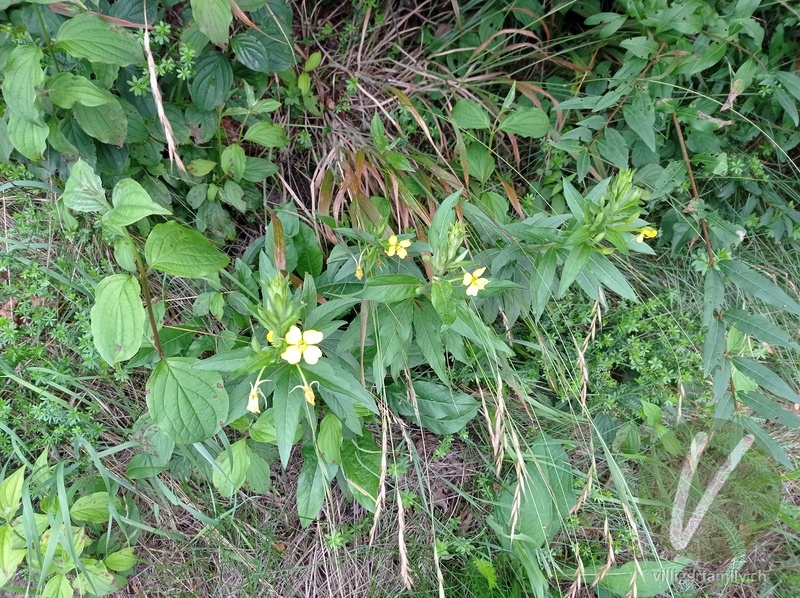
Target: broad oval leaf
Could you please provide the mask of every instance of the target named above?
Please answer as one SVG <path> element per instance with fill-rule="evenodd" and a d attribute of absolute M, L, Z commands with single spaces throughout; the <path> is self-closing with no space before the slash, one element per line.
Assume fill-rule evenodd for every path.
<path fill-rule="evenodd" d="M 392 388 L 397 398 L 397 411 L 403 416 L 407 417 L 419 425 L 437 434 L 454 434 L 463 429 L 465 425 L 477 415 L 479 404 L 477 400 L 465 393 L 455 391 L 435 383 L 416 380 L 413 384 L 413 394 L 407 393 L 405 386 L 396 386 Z"/>
<path fill-rule="evenodd" d="M 191 0 L 192 14 L 200 29 L 208 38 L 213 43 L 219 46 L 223 46 L 227 44 L 229 36 L 229 31 L 232 20 L 231 6 L 227 0 Z"/>
<path fill-rule="evenodd" d="M 250 464 L 250 450 L 245 439 L 240 439 L 220 454 L 216 460 L 218 467 L 213 468 L 212 477 L 212 482 L 222 496 L 231 497 L 244 484 Z"/>
<path fill-rule="evenodd" d="M 237 61 L 253 71 L 260 72 L 270 72 L 270 60 L 266 49 L 257 35 L 252 32 L 245 32 L 235 35 L 231 40 L 231 47 L 236 55 Z"/>
<path fill-rule="evenodd" d="M 3 98 L 10 109 L 20 117 L 28 121 L 36 121 L 40 115 L 40 110 L 36 102 L 36 88 L 44 79 L 44 71 L 40 65 L 43 55 L 42 49 L 32 45 L 23 45 L 15 48 L 6 59 L 2 89 Z"/>
<path fill-rule="evenodd" d="M 390 274 L 388 275 L 382 275 L 369 278 L 364 288 L 363 299 L 384 303 L 392 303 L 402 301 L 415 296 L 423 284 L 423 281 L 414 276 L 402 274 Z"/>
<path fill-rule="evenodd" d="M 375 511 L 380 481 L 382 454 L 381 449 L 376 444 L 371 433 L 367 432 L 365 434 L 343 443 L 341 449 L 341 468 L 348 486 L 357 501 L 366 509 L 374 513 Z"/>
<path fill-rule="evenodd" d="M 202 55 L 196 64 L 196 74 L 189 86 L 190 94 L 196 108 L 202 111 L 210 111 L 223 104 L 227 100 L 233 80 L 233 73 L 232 68 L 226 56 L 215 51 L 209 51 Z"/>
<path fill-rule="evenodd" d="M 98 284 L 95 294 L 95 304 L 91 310 L 91 326 L 95 347 L 103 359 L 111 365 L 129 359 L 136 354 L 142 344 L 145 311 L 140 294 L 140 285 L 135 277 L 125 274 L 118 274 L 106 278 Z"/>
<path fill-rule="evenodd" d="M 111 499 L 108 492 L 97 492 L 92 494 L 80 497 L 74 502 L 70 508 L 70 516 L 75 520 L 96 523 L 103 523 L 107 522 L 110 516 L 109 503 Z"/>
<path fill-rule="evenodd" d="M 304 462 L 297 483 L 297 492 L 296 496 L 298 516 L 302 527 L 308 527 L 316 518 L 323 505 L 327 483 L 325 477 L 324 464 L 320 463 L 312 447 L 302 450 Z"/>
<path fill-rule="evenodd" d="M 245 134 L 244 139 L 263 146 L 267 148 L 281 148 L 285 146 L 288 140 L 286 134 L 280 125 L 264 122 L 260 122 L 251 126 Z"/>
<path fill-rule="evenodd" d="M 80 158 L 70 167 L 70 174 L 61 198 L 67 208 L 79 212 L 105 212 L 111 208 L 105 198 L 105 192 L 100 177 L 96 175 L 92 167 Z"/>
<path fill-rule="evenodd" d="M 140 64 L 144 62 L 143 45 L 128 31 L 105 20 L 94 14 L 80 14 L 64 22 L 61 26 L 55 41 L 57 46 L 77 58 L 83 58 L 95 63 L 116 65 L 122 67 L 134 64 Z"/>
<path fill-rule="evenodd" d="M 79 103 L 73 106 L 73 114 L 79 125 L 87 134 L 101 142 L 121 147 L 126 140 L 128 123 L 126 113 L 117 99 L 109 94 L 109 102 L 101 106 L 86 106 Z"/>
<path fill-rule="evenodd" d="M 211 276 L 217 273 L 229 263 L 229 257 L 212 245 L 201 233 L 183 226 L 175 222 L 170 222 L 156 225 L 148 237 L 145 246 L 145 255 L 148 265 L 152 268 L 176 276 L 191 278 L 199 278 Z"/>
<path fill-rule="evenodd" d="M 7 109 L 8 117 L 7 133 L 9 141 L 18 152 L 27 158 L 33 161 L 40 161 L 46 148 L 46 142 L 49 131 L 49 129 L 41 120 L 29 121 L 18 115 L 15 111 Z"/>
<path fill-rule="evenodd" d="M 452 110 L 451 117 L 454 123 L 461 129 L 488 129 L 491 125 L 490 117 L 486 110 L 476 101 L 467 99 L 459 99 Z"/>
<path fill-rule="evenodd" d="M 178 444 L 188 444 L 205 440 L 219 432 L 228 412 L 228 396 L 219 373 L 195 368 L 199 360 L 191 358 L 176 358 L 163 359 L 156 367 L 146 384 L 147 403 L 150 414 L 156 424 Z"/>
<path fill-rule="evenodd" d="M 535 107 L 520 107 L 506 117 L 500 124 L 499 129 L 505 132 L 523 137 L 536 138 L 542 138 L 546 136 L 551 127 L 550 119 L 545 111 Z"/>
<path fill-rule="evenodd" d="M 170 215 L 171 211 L 154 202 L 142 186 L 133 179 L 127 178 L 118 182 L 113 189 L 112 198 L 113 208 L 103 216 L 102 221 L 107 224 L 114 226 L 128 226 L 150 215 Z"/>
<path fill-rule="evenodd" d="M 76 102 L 85 106 L 100 106 L 111 102 L 113 97 L 109 92 L 98 87 L 85 77 L 66 72 L 60 72 L 49 79 L 46 85 L 49 97 L 53 103 L 62 108 L 71 109 Z"/>

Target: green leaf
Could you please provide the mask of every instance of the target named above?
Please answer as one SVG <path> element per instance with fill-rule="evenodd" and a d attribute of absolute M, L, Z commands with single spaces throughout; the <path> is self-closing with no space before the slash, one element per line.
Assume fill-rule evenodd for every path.
<path fill-rule="evenodd" d="M 626 49 L 633 55 L 639 58 L 648 59 L 658 51 L 660 42 L 641 36 L 639 37 L 635 37 L 621 41 L 620 46 Z"/>
<path fill-rule="evenodd" d="M 519 482 L 514 481 L 500 497 L 490 521 L 490 526 L 497 532 L 504 547 L 511 548 L 512 522 L 516 522 L 514 529 L 514 542 L 518 542 L 532 550 L 540 548 L 560 531 L 562 522 L 575 502 L 575 494 L 573 488 L 573 478 L 568 458 L 562 446 L 558 443 L 540 435 L 526 454 L 526 475 L 523 487 L 518 489 Z"/>
<path fill-rule="evenodd" d="M 523 137 L 536 139 L 545 137 L 550 130 L 551 126 L 550 120 L 546 112 L 536 107 L 520 107 L 504 118 L 499 127 L 499 129 L 507 133 L 514 134 Z"/>
<path fill-rule="evenodd" d="M 3 97 L 8 107 L 19 117 L 28 121 L 37 121 L 40 117 L 41 111 L 36 99 L 36 87 L 44 81 L 44 71 L 40 65 L 43 55 L 42 50 L 35 45 L 23 45 L 15 47 L 6 60 L 2 90 Z"/>
<path fill-rule="evenodd" d="M 308 380 L 317 382 L 321 388 L 326 388 L 340 395 L 344 395 L 354 400 L 358 406 L 363 408 L 366 412 L 377 414 L 378 408 L 373 397 L 353 375 L 345 369 L 334 362 L 329 360 L 320 360 L 315 366 L 303 364 L 303 370 Z M 343 419 L 342 414 L 336 413 Z"/>
<path fill-rule="evenodd" d="M 343 442 L 341 450 L 342 461 L 341 466 L 342 472 L 349 488 L 358 502 L 367 510 L 374 513 L 379 489 L 382 457 L 380 448 L 376 445 L 370 432 L 366 431 L 364 435 L 355 438 L 355 439 Z"/>
<path fill-rule="evenodd" d="M 800 315 L 800 305 L 767 277 L 753 270 L 743 263 L 735 260 L 722 260 L 716 263 L 720 270 L 740 289 L 749 293 L 768 304 L 788 311 L 796 315 Z"/>
<path fill-rule="evenodd" d="M 219 373 L 193 367 L 200 361 L 192 358 L 181 358 L 173 357 L 160 361 L 151 375 L 146 386 L 147 404 L 151 416 L 160 429 L 178 444 L 187 444 L 204 441 L 220 431 L 221 424 L 227 417 L 229 405 L 228 396 Z"/>
<path fill-rule="evenodd" d="M 597 144 L 598 151 L 602 157 L 613 165 L 620 169 L 624 169 L 628 167 L 628 159 L 629 155 L 627 143 L 624 138 L 619 132 L 612 128 L 607 128 L 601 138 L 598 139 Z"/>
<path fill-rule="evenodd" d="M 726 328 L 723 322 L 714 318 L 709 325 L 703 348 L 703 372 L 704 376 L 708 376 L 722 361 L 725 357 L 726 341 Z"/>
<path fill-rule="evenodd" d="M 443 386 L 431 382 L 415 381 L 413 385 L 413 394 L 407 396 L 406 386 L 394 386 L 393 389 L 397 398 L 397 411 L 421 426 L 436 434 L 454 434 L 462 430 L 466 424 L 477 415 L 479 404 L 477 400 L 465 393 L 454 391 Z"/>
<path fill-rule="evenodd" d="M 9 520 L 14 516 L 21 506 L 22 493 L 24 480 L 25 465 L 15 471 L 13 474 L 7 476 L 0 485 L 0 515 L 4 519 Z"/>
<path fill-rule="evenodd" d="M 740 331 L 769 344 L 789 348 L 800 351 L 800 345 L 791 340 L 788 333 L 763 316 L 751 314 L 739 309 L 730 309 L 724 312 L 724 317 L 725 321 L 734 326 Z"/>
<path fill-rule="evenodd" d="M 240 439 L 219 455 L 216 461 L 219 467 L 212 470 L 212 481 L 221 496 L 230 498 L 241 488 L 245 481 L 250 464 L 250 450 L 245 439 Z"/>
<path fill-rule="evenodd" d="M 91 559 L 82 559 L 84 564 L 82 572 L 77 575 L 73 583 L 73 587 L 82 595 L 104 596 L 118 591 L 120 588 L 113 574 L 111 574 L 102 562 Z"/>
<path fill-rule="evenodd" d="M 453 324 L 456 319 L 456 314 L 454 302 L 452 301 L 453 289 L 451 283 L 443 280 L 433 280 L 431 288 L 431 301 L 434 308 L 442 320 L 444 325 L 449 326 Z"/>
<path fill-rule="evenodd" d="M 740 400 L 759 415 L 765 418 L 771 422 L 777 423 L 792 428 L 800 428 L 800 417 L 774 400 L 769 398 L 762 394 L 754 391 L 741 392 L 737 395 Z"/>
<path fill-rule="evenodd" d="M 70 175 L 66 183 L 64 192 L 61 197 L 66 207 L 74 211 L 83 212 L 105 212 L 111 208 L 105 198 L 105 192 L 100 178 L 88 164 L 81 159 L 70 167 Z"/>
<path fill-rule="evenodd" d="M 326 483 L 324 466 L 318 460 L 313 447 L 303 448 L 303 465 L 297 483 L 297 491 L 296 495 L 297 509 L 301 527 L 306 528 L 316 519 L 324 503 Z"/>
<path fill-rule="evenodd" d="M 62 108 L 71 109 L 76 102 L 85 106 L 101 106 L 112 101 L 113 97 L 109 92 L 98 87 L 85 77 L 61 71 L 49 79 L 47 85 L 48 96 L 54 104 Z"/>
<path fill-rule="evenodd" d="M 151 268 L 176 276 L 191 278 L 201 278 L 214 275 L 227 266 L 230 258 L 212 245 L 201 233 L 183 226 L 174 221 L 156 225 L 148 237 L 145 246 L 145 254 L 147 262 Z"/>
<path fill-rule="evenodd" d="M 134 64 L 140 64 L 144 62 L 143 48 L 139 41 L 128 31 L 93 14 L 80 14 L 71 18 L 62 24 L 56 38 L 56 45 L 76 58 L 84 58 L 93 63 L 110 64 L 122 67 Z"/>
<path fill-rule="evenodd" d="M 778 72 L 773 75 L 796 100 L 800 101 L 800 77 L 790 72 Z"/>
<path fill-rule="evenodd" d="M 114 226 L 129 226 L 150 215 L 170 215 L 171 211 L 154 202 L 142 186 L 131 178 L 120 180 L 115 186 L 112 193 L 112 202 L 114 206 L 112 210 L 103 215 L 102 222 Z"/>
<path fill-rule="evenodd" d="M 250 491 L 260 494 L 266 494 L 270 488 L 270 464 L 266 459 L 261 457 L 251 446 L 250 457 L 250 466 L 247 472 L 245 487 Z"/>
<path fill-rule="evenodd" d="M 430 366 L 443 382 L 449 384 L 449 372 L 445 358 L 445 354 L 441 331 L 442 322 L 432 305 L 424 302 L 419 306 L 415 306 L 413 313 L 413 327 L 415 340 L 426 362 Z"/>
<path fill-rule="evenodd" d="M 495 161 L 489 148 L 477 141 L 470 144 L 466 149 L 466 158 L 469 174 L 477 179 L 484 185 L 486 182 L 495 170 Z"/>
<path fill-rule="evenodd" d="M 742 357 L 733 357 L 732 361 L 736 369 L 753 380 L 763 389 L 775 395 L 794 403 L 800 403 L 800 396 L 779 376 L 766 366 L 751 359 Z"/>
<path fill-rule="evenodd" d="M 4 587 L 6 583 L 13 578 L 20 564 L 27 554 L 27 550 L 21 549 L 12 549 L 12 529 L 4 525 L 0 529 L 0 587 Z"/>
<path fill-rule="evenodd" d="M 231 40 L 231 48 L 235 53 L 237 61 L 253 71 L 260 72 L 269 72 L 269 56 L 266 49 L 257 35 L 251 32 L 246 32 L 235 35 Z"/>
<path fill-rule="evenodd" d="M 336 415 L 332 412 L 328 412 L 322 420 L 320 424 L 317 436 L 317 447 L 321 455 L 327 463 L 334 464 L 339 464 L 341 461 L 341 446 L 343 441 L 342 430 L 342 423 Z"/>
<path fill-rule="evenodd" d="M 434 254 L 441 254 L 446 255 L 447 251 L 447 243 L 449 231 L 455 220 L 455 207 L 462 195 L 463 189 L 459 189 L 442 201 L 435 213 L 428 231 L 428 242 Z"/>
<path fill-rule="evenodd" d="M 201 159 L 194 159 L 187 166 L 187 172 L 193 176 L 202 177 L 213 171 L 216 167 L 217 163 L 211 160 Z"/>
<path fill-rule="evenodd" d="M 581 244 L 572 248 L 565 261 L 562 270 L 562 274 L 557 293 L 558 297 L 562 297 L 566 291 L 580 274 L 588 263 L 592 250 L 591 246 L 585 244 Z"/>
<path fill-rule="evenodd" d="M 41 120 L 29 121 L 18 115 L 15 111 L 7 109 L 8 117 L 7 132 L 9 141 L 18 152 L 27 158 L 35 162 L 42 160 L 46 145 L 49 129 Z"/>
<path fill-rule="evenodd" d="M 553 296 L 552 289 L 555 278 L 557 266 L 557 253 L 555 249 L 550 249 L 537 257 L 533 265 L 533 271 L 530 281 L 534 312 L 537 319 L 541 317 L 548 302 Z"/>
<path fill-rule="evenodd" d="M 232 180 L 226 180 L 224 185 L 218 192 L 218 197 L 221 202 L 234 208 L 241 213 L 246 213 L 247 205 L 243 198 L 244 196 L 244 191 L 239 184 Z"/>
<path fill-rule="evenodd" d="M 137 563 L 137 557 L 135 556 L 133 547 L 127 547 L 106 556 L 103 562 L 110 571 L 122 572 L 130 570 Z"/>
<path fill-rule="evenodd" d="M 107 144 L 122 147 L 127 135 L 127 115 L 118 100 L 114 96 L 109 96 L 109 102 L 101 106 L 85 106 L 81 104 L 74 104 L 73 113 L 77 122 L 86 133 L 97 140 Z"/>
<path fill-rule="evenodd" d="M 686 559 L 680 559 L 676 561 L 661 560 L 657 562 L 653 561 L 633 561 L 608 569 L 602 564 L 589 565 L 585 567 L 582 576 L 584 582 L 587 586 L 594 583 L 597 577 L 601 577 L 596 586 L 618 596 L 625 596 L 634 595 L 641 598 L 647 598 L 666 593 L 679 574 L 690 561 Z"/>
<path fill-rule="evenodd" d="M 91 310 L 91 326 L 95 347 L 102 358 L 111 365 L 129 359 L 136 354 L 142 343 L 142 332 L 145 320 L 145 309 L 142 303 L 140 284 L 136 278 L 127 274 L 117 274 L 106 278 L 99 283 L 95 291 L 95 303 Z"/>
<path fill-rule="evenodd" d="M 720 276 L 715 269 L 709 269 L 706 273 L 704 283 L 703 306 L 703 325 L 708 327 L 713 320 L 715 311 L 719 310 L 722 305 L 724 298 L 724 285 Z"/>
<path fill-rule="evenodd" d="M 642 140 L 645 144 L 652 152 L 656 152 L 655 121 L 655 111 L 648 108 L 649 97 L 642 92 L 636 89 L 633 101 L 630 105 L 623 106 L 623 113 L 625 120 L 628 125 Z"/>
<path fill-rule="evenodd" d="M 490 116 L 486 111 L 478 102 L 467 99 L 459 99 L 452 110 L 451 117 L 454 123 L 461 129 L 488 129 L 491 125 Z"/>
<path fill-rule="evenodd" d="M 224 174 L 231 177 L 236 181 L 240 181 L 244 173 L 246 162 L 246 157 L 243 149 L 238 144 L 234 144 L 224 149 L 222 153 L 220 160 L 221 169 Z"/>
<path fill-rule="evenodd" d="M 386 275 L 375 276 L 368 279 L 364 287 L 363 295 L 363 299 L 384 303 L 393 303 L 405 300 L 415 296 L 424 283 L 418 278 L 414 276 L 402 274 L 390 274 Z"/>
<path fill-rule="evenodd" d="M 108 521 L 110 517 L 109 505 L 110 497 L 107 492 L 97 492 L 95 493 L 81 497 L 74 502 L 70 509 L 70 515 L 73 520 L 95 523 L 104 523 Z"/>
<path fill-rule="evenodd" d="M 273 395 L 274 423 L 279 453 L 283 469 L 287 467 L 292 447 L 295 442 L 295 436 L 302 408 L 305 402 L 303 391 L 297 386 L 302 384 L 294 368 L 283 367 L 279 372 L 275 381 L 275 389 Z"/>
<path fill-rule="evenodd" d="M 263 182 L 266 178 L 279 172 L 278 166 L 272 162 L 263 158 L 253 157 L 247 157 L 245 169 L 243 176 L 244 179 L 250 182 Z"/>
<path fill-rule="evenodd" d="M 634 302 L 638 302 L 638 296 L 625 277 L 613 263 L 604 255 L 598 252 L 591 252 L 588 266 L 588 270 L 596 276 L 600 282 L 608 288 L 622 297 L 630 300 Z"/>
<path fill-rule="evenodd" d="M 233 80 L 233 73 L 231 65 L 226 56 L 215 51 L 207 51 L 199 58 L 196 64 L 196 74 L 189 86 L 190 95 L 195 107 L 202 111 L 210 111 L 224 104 L 228 97 Z"/>
<path fill-rule="evenodd" d="M 212 43 L 219 46 L 226 46 L 229 38 L 229 31 L 232 21 L 232 16 L 230 4 L 227 0 L 191 0 L 192 14 L 200 29 Z"/>
<path fill-rule="evenodd" d="M 277 436 L 275 426 L 274 417 L 275 413 L 273 408 L 267 408 L 251 426 L 249 430 L 250 437 L 257 442 L 262 442 L 277 445 Z"/>
<path fill-rule="evenodd" d="M 304 223 L 300 223 L 298 233 L 292 238 L 295 250 L 297 254 L 297 264 L 296 271 L 302 278 L 307 272 L 316 278 L 321 274 L 323 267 L 323 257 L 319 242 L 313 229 Z"/>
<path fill-rule="evenodd" d="M 371 133 L 374 145 L 381 153 L 386 152 L 389 146 L 389 143 L 385 133 L 385 129 L 378 112 L 375 112 L 371 121 Z"/>
<path fill-rule="evenodd" d="M 782 89 L 776 87 L 772 90 L 775 98 L 776 98 L 783 109 L 790 118 L 796 128 L 800 123 L 800 115 L 798 115 L 796 100 L 792 98 Z"/>
<path fill-rule="evenodd" d="M 283 148 L 288 141 L 285 131 L 280 125 L 263 122 L 259 122 L 249 127 L 244 137 L 245 140 L 253 142 L 268 148 Z"/>
<path fill-rule="evenodd" d="M 575 219 L 577 223 L 581 225 L 585 224 L 585 219 L 586 201 L 577 189 L 564 177 L 562 180 L 562 185 L 565 201 L 566 201 L 572 215 Z"/>
<path fill-rule="evenodd" d="M 73 598 L 74 594 L 74 590 L 71 585 L 69 580 L 65 574 L 59 573 L 52 577 L 45 586 L 42 593 L 42 598 Z"/>
<path fill-rule="evenodd" d="M 765 429 L 758 425 L 752 418 L 736 415 L 730 419 L 739 423 L 755 437 L 756 443 L 760 448 L 771 455 L 780 464 L 788 470 L 792 470 L 796 467 L 784 450 Z"/>

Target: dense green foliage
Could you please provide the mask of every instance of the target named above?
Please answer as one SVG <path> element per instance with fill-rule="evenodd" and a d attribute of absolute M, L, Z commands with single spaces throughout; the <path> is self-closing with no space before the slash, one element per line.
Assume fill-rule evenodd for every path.
<path fill-rule="evenodd" d="M 573 592 L 583 583 L 599 596 L 654 596 L 683 590 L 677 574 L 705 564 L 667 533 L 662 514 L 641 507 L 659 463 L 696 459 L 706 445 L 690 429 L 752 445 L 775 507 L 725 520 L 738 558 L 779 520 L 797 533 L 797 512 L 777 498 L 795 466 L 799 297 L 795 285 L 798 112 L 796 14 L 782 4 L 659 0 L 543 5 L 536 0 L 504 0 L 399 7 L 372 2 L 335 8 L 274 0 L 176 0 L 67 3 L 0 0 L 5 24 L 0 31 L 3 113 L 0 129 L 4 190 L 20 194 L 2 265 L 5 280 L 0 327 L 4 384 L 1 402 L 0 583 L 50 596 L 106 595 L 124 586 L 140 531 L 167 537 L 159 509 L 178 507 L 211 529 L 232 518 L 245 497 L 281 494 L 274 487 L 277 472 L 291 472 L 296 529 L 320 525 L 326 548 L 337 553 L 367 534 L 371 540 L 387 510 L 398 520 L 399 580 L 450 593 L 547 596 Z M 467 522 L 437 507 L 426 459 L 443 460 L 467 451 L 481 469 L 457 494 L 469 505 Z M 332 506 L 341 498 L 374 517 L 375 526 L 339 526 Z M 206 481 L 216 504 L 206 509 L 174 489 Z M 405 516 L 429 524 L 431 537 L 410 549 L 405 540 Z M 45 210 L 25 208 L 24 188 L 54 192 Z M 345 12 L 338 44 L 330 21 L 309 16 L 328 9 Z M 414 444 L 417 436 L 438 438 L 431 456 Z M 790 595 L 797 583 L 785 575 L 773 581 Z M 138 516 L 143 505 L 154 505 L 155 526 Z M 69 459 L 48 468 L 48 453 L 66 451 Z M 708 487 L 705 468 L 694 481 Z"/>

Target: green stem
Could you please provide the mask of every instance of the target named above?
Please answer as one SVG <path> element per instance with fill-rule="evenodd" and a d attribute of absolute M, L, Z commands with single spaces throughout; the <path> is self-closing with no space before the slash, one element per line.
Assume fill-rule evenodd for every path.
<path fill-rule="evenodd" d="M 46 26 L 38 5 L 34 3 L 33 6 L 39 21 L 46 44 L 48 48 L 52 46 L 51 40 L 47 31 L 47 27 Z"/>
<path fill-rule="evenodd" d="M 158 332 L 158 329 L 152 305 L 152 299 L 147 278 L 147 273 L 138 250 L 130 234 L 125 230 L 126 237 L 133 251 L 136 261 L 139 274 L 138 277 L 143 291 L 147 313 L 153 335 L 154 343 L 155 348 L 160 359 L 165 359 Z"/>

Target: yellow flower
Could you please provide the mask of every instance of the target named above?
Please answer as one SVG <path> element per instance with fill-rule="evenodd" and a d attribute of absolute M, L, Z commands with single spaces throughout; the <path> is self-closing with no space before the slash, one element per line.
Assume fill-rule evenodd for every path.
<path fill-rule="evenodd" d="M 247 411 L 255 414 L 260 413 L 259 400 L 259 395 L 258 384 L 252 384 L 251 387 L 248 398 Z"/>
<path fill-rule="evenodd" d="M 410 240 L 406 239 L 399 241 L 397 235 L 391 235 L 388 240 L 388 248 L 386 252 L 389 257 L 393 257 L 396 253 L 399 258 L 404 259 L 408 255 L 407 249 L 411 244 Z"/>
<path fill-rule="evenodd" d="M 268 330 L 266 337 L 267 342 L 273 345 L 274 345 L 274 334 L 272 330 Z"/>
<path fill-rule="evenodd" d="M 636 238 L 636 241 L 640 243 L 644 241 L 644 239 L 648 239 L 656 237 L 658 234 L 658 230 L 648 226 L 644 227 L 644 228 L 640 229 L 639 233 Z"/>
<path fill-rule="evenodd" d="M 470 273 L 465 271 L 462 284 L 467 287 L 466 292 L 467 296 L 477 296 L 478 292 L 484 289 L 489 282 L 489 280 L 481 277 L 487 268 L 479 268 Z"/>
<path fill-rule="evenodd" d="M 305 400 L 311 405 L 315 407 L 315 394 L 310 384 L 302 387 Z"/>
<path fill-rule="evenodd" d="M 317 363 L 322 354 L 321 350 L 316 345 L 323 340 L 323 333 L 313 330 L 307 330 L 303 332 L 296 326 L 292 326 L 284 338 L 289 347 L 281 354 L 281 358 L 291 364 L 298 364 L 303 358 L 308 364 L 313 365 Z"/>
<path fill-rule="evenodd" d="M 360 266 L 356 268 L 355 277 L 359 280 L 363 279 L 364 273 L 363 269 Z"/>

